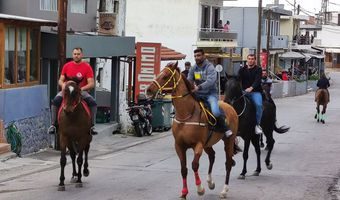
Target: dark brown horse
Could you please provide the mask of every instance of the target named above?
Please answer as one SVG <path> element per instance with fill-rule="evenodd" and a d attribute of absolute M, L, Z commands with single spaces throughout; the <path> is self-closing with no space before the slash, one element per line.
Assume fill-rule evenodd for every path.
<path fill-rule="evenodd" d="M 199 160 L 202 154 L 203 150 L 208 154 L 209 160 L 208 180 L 207 181 L 210 189 L 214 189 L 215 185 L 212 179 L 211 174 L 215 158 L 215 152 L 212 146 L 222 139 L 224 143 L 224 147 L 226 159 L 225 168 L 226 166 L 226 175 L 225 184 L 221 193 L 220 192 L 220 197 L 225 198 L 229 189 L 229 178 L 233 162 L 234 141 L 236 136 L 238 124 L 238 118 L 234 109 L 229 105 L 221 101 L 219 103 L 220 108 L 226 113 L 227 124 L 228 124 L 233 133 L 229 138 L 225 138 L 223 133 L 217 133 L 209 134 L 209 128 L 207 119 L 198 101 L 196 101 L 191 92 L 194 86 L 180 73 L 177 63 L 169 63 L 161 72 L 148 88 L 147 91 L 148 96 L 154 97 L 157 92 L 164 92 L 171 93 L 176 113 L 172 126 L 172 130 L 175 141 L 175 148 L 181 164 L 181 171 L 183 182 L 183 186 L 181 196 L 182 199 L 186 199 L 188 193 L 187 182 L 187 162 L 186 151 L 190 148 L 194 150 L 194 158 L 192 162 L 192 168 L 194 172 L 198 194 L 203 195 L 205 191 L 198 172 L 199 166 Z"/>
<path fill-rule="evenodd" d="M 80 88 L 76 82 L 72 81 L 68 81 L 65 87 L 64 92 L 63 102 L 61 108 L 59 120 L 59 129 L 60 143 L 61 157 L 60 162 L 61 168 L 60 181 L 58 191 L 65 191 L 64 179 L 65 181 L 64 170 L 66 163 L 66 148 L 70 149 L 69 150 L 72 161 L 73 170 L 71 182 L 76 182 L 76 187 L 82 187 L 82 180 L 81 182 L 82 174 L 81 172 L 83 163 L 83 153 L 85 154 L 85 158 L 84 169 L 83 173 L 86 178 L 89 174 L 88 165 L 88 152 L 90 147 L 90 143 L 92 139 L 92 135 L 90 135 L 91 119 L 85 108 L 85 104 L 81 99 L 81 92 Z M 76 167 L 75 163 L 77 154 L 78 171 Z"/>
<path fill-rule="evenodd" d="M 327 90 L 325 89 L 318 89 L 315 94 L 315 101 L 317 105 L 316 108 L 317 111 L 314 117 L 316 120 L 317 118 L 317 122 L 320 122 L 325 123 L 325 115 L 327 107 L 327 105 L 329 102 L 329 94 Z M 320 114 L 320 105 L 324 106 Z"/>

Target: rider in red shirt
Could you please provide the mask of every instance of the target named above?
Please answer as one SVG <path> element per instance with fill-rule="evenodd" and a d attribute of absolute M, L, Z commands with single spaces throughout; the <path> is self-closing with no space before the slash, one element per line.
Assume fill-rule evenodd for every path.
<path fill-rule="evenodd" d="M 87 92 L 94 88 L 95 84 L 94 83 L 94 76 L 93 71 L 91 67 L 88 63 L 82 61 L 83 53 L 82 48 L 78 47 L 73 49 L 73 61 L 66 63 L 63 67 L 58 83 L 62 89 L 56 96 L 52 101 L 51 112 L 51 118 L 52 124 L 47 131 L 51 134 L 55 134 L 56 130 L 55 123 L 56 123 L 57 113 L 62 102 L 62 92 L 65 86 L 68 79 L 77 79 L 82 81 L 79 84 L 81 90 L 81 94 L 83 99 L 87 104 L 90 108 L 92 121 L 91 134 L 94 135 L 98 133 L 94 130 L 95 118 L 97 109 L 97 105 L 94 98 Z"/>

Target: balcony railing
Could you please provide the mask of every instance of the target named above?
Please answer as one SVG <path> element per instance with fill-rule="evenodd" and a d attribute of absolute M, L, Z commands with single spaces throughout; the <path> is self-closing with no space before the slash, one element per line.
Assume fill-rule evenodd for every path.
<path fill-rule="evenodd" d="M 237 40 L 237 33 L 235 32 L 230 31 L 226 32 L 222 29 L 208 28 L 201 28 L 199 31 L 199 40 L 202 41 L 228 41 L 232 42 Z"/>
<path fill-rule="evenodd" d="M 287 49 L 288 47 L 288 36 L 284 35 L 280 35 L 278 36 L 270 36 L 269 39 L 269 48 L 272 49 Z M 266 48 L 267 44 L 267 36 L 265 35 L 263 35 L 261 39 L 262 47 L 262 48 Z"/>

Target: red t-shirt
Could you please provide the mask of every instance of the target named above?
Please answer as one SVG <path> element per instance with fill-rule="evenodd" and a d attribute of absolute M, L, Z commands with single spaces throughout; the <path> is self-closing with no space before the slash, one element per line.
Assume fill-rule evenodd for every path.
<path fill-rule="evenodd" d="M 93 78 L 94 76 L 93 71 L 91 67 L 88 63 L 84 62 L 81 62 L 78 64 L 73 61 L 69 61 L 71 62 L 66 63 L 63 68 L 61 74 L 62 75 L 66 75 L 67 77 L 72 79 L 75 78 L 79 80 L 83 79 L 82 80 L 79 85 L 81 87 L 85 87 L 83 86 L 87 85 L 87 79 L 89 78 Z"/>

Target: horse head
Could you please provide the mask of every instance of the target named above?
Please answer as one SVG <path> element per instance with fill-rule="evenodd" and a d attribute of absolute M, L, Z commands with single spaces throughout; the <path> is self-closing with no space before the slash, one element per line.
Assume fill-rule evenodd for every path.
<path fill-rule="evenodd" d="M 234 102 L 243 95 L 242 93 L 242 89 L 241 82 L 238 77 L 234 76 L 227 76 L 227 81 L 225 87 L 225 92 L 224 90 L 225 97 L 224 101 L 230 104 L 234 104 L 232 103 Z"/>
<path fill-rule="evenodd" d="M 168 63 L 165 67 L 155 79 L 148 87 L 146 91 L 147 96 L 152 98 L 158 93 L 172 93 L 176 88 L 177 87 L 182 75 L 181 76 L 180 70 L 178 67 L 178 62 L 170 62 L 172 63 Z"/>
<path fill-rule="evenodd" d="M 63 107 L 66 113 L 68 113 L 73 112 L 76 106 L 80 103 L 81 99 L 81 90 L 78 83 L 74 81 L 67 81 L 63 92 L 64 98 L 64 105 Z"/>

